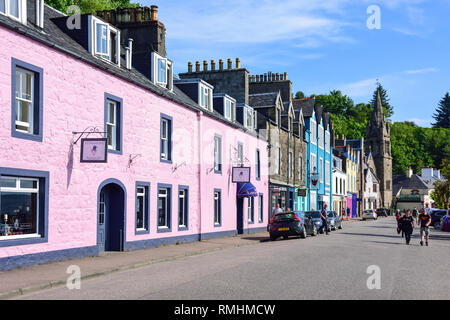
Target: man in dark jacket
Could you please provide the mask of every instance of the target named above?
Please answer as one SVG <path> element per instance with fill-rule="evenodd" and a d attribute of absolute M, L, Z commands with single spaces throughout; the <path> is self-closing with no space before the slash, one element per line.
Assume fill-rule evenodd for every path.
<path fill-rule="evenodd" d="M 322 230 L 326 230 L 325 231 L 328 236 L 328 227 L 327 214 L 328 216 L 327 209 L 327 204 L 324 204 L 324 206 L 320 213 L 322 221 Z"/>

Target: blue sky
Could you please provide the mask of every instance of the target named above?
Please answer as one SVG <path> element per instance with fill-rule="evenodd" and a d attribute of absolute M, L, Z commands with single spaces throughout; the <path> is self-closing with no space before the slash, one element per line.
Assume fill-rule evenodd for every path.
<path fill-rule="evenodd" d="M 139 0 L 142 5 L 159 5 L 158 17 L 167 27 L 166 44 L 169 58 L 175 60 L 175 73 L 186 72 L 188 61 L 215 60 L 240 57 L 242 66 L 254 74 L 261 74 L 265 72 L 288 72 L 295 91 L 302 90 L 306 95 L 326 93 L 335 88 L 350 96 L 356 103 L 370 101 L 377 78 L 387 90 L 394 109 L 393 121 L 413 121 L 422 126 L 430 126 L 438 102 L 450 88 L 450 0 L 272 0 Z M 370 30 L 366 23 L 370 15 L 366 12 L 370 5 L 379 5 L 381 16 L 381 29 Z"/>

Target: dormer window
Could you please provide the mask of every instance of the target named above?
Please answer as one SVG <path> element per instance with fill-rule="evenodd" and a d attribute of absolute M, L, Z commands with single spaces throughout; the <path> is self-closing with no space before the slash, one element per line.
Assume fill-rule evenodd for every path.
<path fill-rule="evenodd" d="M 248 106 L 245 106 L 244 111 L 244 125 L 247 129 L 252 130 L 256 129 L 257 118 L 256 111 L 254 111 L 254 109 Z"/>
<path fill-rule="evenodd" d="M 173 86 L 173 62 L 168 59 L 161 56 L 154 51 L 152 54 L 152 82 L 162 87 L 172 90 Z"/>
<path fill-rule="evenodd" d="M 92 21 L 93 37 L 92 35 L 93 43 L 92 43 L 94 50 L 91 51 L 94 55 L 107 61 L 111 62 L 120 66 L 120 31 L 110 25 L 95 17 L 92 17 Z"/>
<path fill-rule="evenodd" d="M 207 86 L 203 84 L 200 84 L 200 92 L 199 97 L 200 95 L 199 102 L 200 106 L 208 110 L 212 111 L 213 99 L 212 88 Z"/>
<path fill-rule="evenodd" d="M 25 24 L 26 24 L 26 1 L 16 0 L 0 0 L 0 13 L 10 17 L 11 18 L 15 20 L 17 20 Z"/>
<path fill-rule="evenodd" d="M 225 118 L 231 121 L 235 121 L 236 107 L 236 103 L 229 99 L 225 99 L 224 114 Z"/>

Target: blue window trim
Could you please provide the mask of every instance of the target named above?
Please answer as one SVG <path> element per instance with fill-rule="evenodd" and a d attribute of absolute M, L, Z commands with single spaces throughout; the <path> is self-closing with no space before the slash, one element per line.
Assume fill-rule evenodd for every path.
<path fill-rule="evenodd" d="M 181 185 L 178 186 L 178 191 L 184 190 L 186 191 L 185 196 L 185 210 L 186 208 L 185 215 L 185 220 L 186 226 L 181 227 L 178 223 L 178 219 L 177 219 L 178 229 L 178 231 L 185 231 L 189 230 L 189 186 Z M 178 206 L 179 206 L 179 202 L 178 200 Z M 178 194 L 178 199 L 179 200 L 179 196 Z M 179 213 L 179 208 L 178 209 L 178 213 Z M 177 217 L 178 218 L 178 214 L 177 216 Z"/>
<path fill-rule="evenodd" d="M 107 129 L 106 125 L 107 121 L 107 117 L 108 109 L 107 100 L 112 100 L 116 102 L 118 107 L 116 113 L 117 111 L 116 117 L 117 121 L 116 144 L 117 149 L 113 150 L 108 148 L 109 153 L 122 155 L 123 153 L 123 99 L 121 98 L 105 92 L 104 95 L 104 124 L 105 138 Z"/>
<path fill-rule="evenodd" d="M 0 240 L 0 247 L 5 247 L 35 244 L 48 242 L 48 219 L 49 197 L 49 172 L 45 171 L 40 171 L 0 167 L 0 180 L 2 175 L 31 178 L 39 178 L 39 202 L 38 213 L 39 211 L 38 222 L 39 228 L 38 233 L 42 236 L 39 238 L 20 239 L 10 240 Z"/>
<path fill-rule="evenodd" d="M 43 69 L 15 58 L 11 58 L 11 136 L 17 138 L 41 142 L 43 141 Z M 35 76 L 34 81 L 34 111 L 33 113 L 34 117 L 33 121 L 34 129 L 34 134 L 28 134 L 21 132 L 15 131 L 16 107 L 15 93 L 16 89 L 16 68 L 18 67 L 33 72 Z"/>
<path fill-rule="evenodd" d="M 173 119 L 173 118 L 165 114 L 161 113 L 160 116 L 160 155 L 160 162 L 172 164 L 172 149 L 173 145 L 172 139 Z M 169 124 L 168 131 L 168 159 L 162 159 L 161 154 L 162 150 L 161 146 L 162 134 L 162 121 L 163 119 L 168 120 Z"/>
<path fill-rule="evenodd" d="M 149 234 L 150 232 L 150 203 L 151 205 L 150 198 L 151 184 L 147 182 L 138 181 L 136 182 L 135 195 L 135 235 L 140 235 Z M 145 205 L 146 203 L 144 215 L 145 217 L 145 224 L 144 226 L 145 230 L 138 230 L 136 226 L 137 216 L 137 207 L 138 203 L 137 198 L 137 191 L 138 187 L 144 187 L 145 189 Z"/>
<path fill-rule="evenodd" d="M 247 215 L 248 225 L 253 225 L 255 222 L 255 214 L 254 216 L 255 210 L 255 201 L 254 197 L 249 197 L 247 201 Z M 248 209 L 251 199 L 253 199 L 253 204 L 251 214 L 252 220 L 249 220 L 248 217 Z"/>
<path fill-rule="evenodd" d="M 258 222 L 261 223 L 264 221 L 264 195 L 263 193 L 259 193 L 258 198 Z M 262 209 L 262 214 L 260 214 L 261 212 Z M 262 220 L 259 218 L 262 217 Z"/>
<path fill-rule="evenodd" d="M 255 179 L 258 181 L 262 180 L 261 179 L 261 167 L 260 154 L 261 156 L 260 150 L 258 147 L 256 150 L 256 162 Z"/>
<path fill-rule="evenodd" d="M 220 189 L 214 189 L 213 198 L 213 215 L 214 213 L 214 193 L 218 192 L 220 196 L 219 201 L 219 223 L 215 223 L 214 219 L 214 215 L 213 218 L 213 223 L 215 228 L 221 227 L 222 225 L 222 190 Z"/>
<path fill-rule="evenodd" d="M 218 134 L 215 134 L 214 137 L 214 149 L 215 147 L 215 139 L 218 138 L 220 139 L 220 148 L 219 153 L 220 151 L 220 157 L 219 162 L 220 160 L 219 166 L 219 170 L 217 170 L 215 169 L 216 165 L 215 160 L 215 156 L 214 159 L 214 173 L 217 174 L 222 174 L 222 155 L 222 136 Z"/>
<path fill-rule="evenodd" d="M 156 204 L 157 208 L 156 215 L 156 220 L 157 232 L 160 233 L 165 233 L 172 232 L 172 185 L 170 184 L 166 184 L 158 183 L 157 188 L 157 199 Z M 168 189 L 168 193 L 167 206 L 168 211 L 167 216 L 168 227 L 160 227 L 158 223 L 159 217 L 159 190 L 161 189 L 164 188 Z"/>

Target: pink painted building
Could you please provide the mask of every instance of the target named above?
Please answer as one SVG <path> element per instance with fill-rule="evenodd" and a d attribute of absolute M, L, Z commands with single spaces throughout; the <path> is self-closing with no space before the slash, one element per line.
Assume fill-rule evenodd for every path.
<path fill-rule="evenodd" d="M 236 119 L 236 105 L 226 92 L 215 92 L 214 87 L 203 81 L 192 81 L 192 91 L 180 89 L 173 77 L 173 62 L 165 56 L 165 27 L 157 18 L 157 8 L 148 9 L 140 8 L 132 12 L 132 23 L 127 25 L 90 15 L 81 15 L 79 28 L 69 29 L 66 16 L 45 5 L 35 6 L 36 1 L 27 0 L 17 13 L 8 6 L 0 15 L 0 270 L 59 260 L 96 255 L 102 251 L 122 251 L 152 247 L 168 243 L 197 241 L 201 239 L 265 230 L 268 222 L 268 151 L 266 139 Z M 84 137 L 97 139 L 92 155 L 106 147 L 107 163 L 81 162 L 81 147 Z M 238 184 L 232 182 L 232 167 L 250 167 L 250 184 Z M 161 39 L 153 52 L 145 52 L 141 49 L 153 41 L 153 37 Z M 107 137 L 105 145 L 99 138 Z"/>

